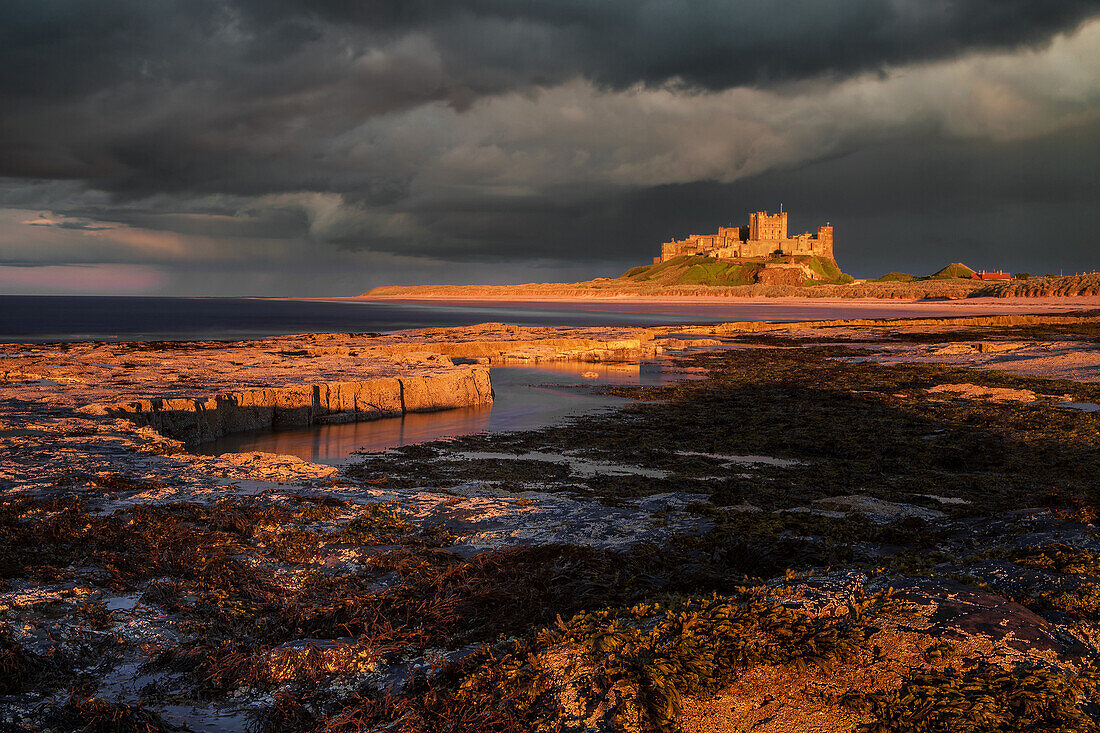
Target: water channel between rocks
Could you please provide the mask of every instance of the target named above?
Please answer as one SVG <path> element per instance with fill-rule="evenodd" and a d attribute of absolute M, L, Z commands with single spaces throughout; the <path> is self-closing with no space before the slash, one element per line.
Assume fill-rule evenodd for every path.
<path fill-rule="evenodd" d="M 628 399 L 572 388 L 581 385 L 656 385 L 694 378 L 700 375 L 671 367 L 667 360 L 656 359 L 632 363 L 546 362 L 533 366 L 503 366 L 490 369 L 495 401 L 489 405 L 424 413 L 410 413 L 403 416 L 351 423 L 319 425 L 299 429 L 234 433 L 196 447 L 193 452 L 208 455 L 253 451 L 293 455 L 316 463 L 339 464 L 350 462 L 355 451 L 378 451 L 445 438 L 484 432 L 499 432 L 538 429 L 559 423 L 569 418 L 627 404 Z"/>

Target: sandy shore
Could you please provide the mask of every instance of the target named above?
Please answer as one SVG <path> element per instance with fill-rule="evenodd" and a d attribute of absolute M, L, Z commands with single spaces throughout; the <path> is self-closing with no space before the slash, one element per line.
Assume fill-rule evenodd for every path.
<path fill-rule="evenodd" d="M 308 298 L 287 298 L 295 300 L 371 302 L 394 302 L 469 303 L 473 302 L 494 303 L 523 302 L 584 303 L 589 304 L 606 302 L 652 304 L 675 304 L 716 303 L 747 304 L 850 305 L 854 304 L 941 305 L 971 306 L 1062 307 L 1073 308 L 1100 307 L 1100 296 L 1048 297 L 990 297 L 947 299 L 817 298 L 797 296 L 759 297 L 717 296 L 653 296 L 624 294 L 593 297 L 569 296 L 488 296 L 484 295 L 462 296 L 447 295 L 443 296 L 343 296 Z"/>
<path fill-rule="evenodd" d="M 549 311 L 648 315 L 654 324 L 667 316 L 669 323 L 681 323 L 696 319 L 700 322 L 751 321 L 773 321 L 780 322 L 855 319 L 939 318 L 992 315 L 1053 314 L 1100 309 L 1100 297 L 986 298 L 907 300 L 891 300 L 870 298 L 744 297 L 666 296 L 562 297 L 404 297 L 390 296 L 370 297 L 352 297 L 309 299 L 314 300 L 397 306 L 467 309 L 485 309 L 484 319 L 508 321 L 510 308 L 518 311 L 543 309 Z"/>
<path fill-rule="evenodd" d="M 818 308 L 824 310 L 840 308 L 847 310 L 870 309 L 887 309 L 920 313 L 934 312 L 975 314 L 986 313 L 1045 313 L 1100 308 L 1100 296 L 1068 297 L 1031 297 L 897 300 L 873 298 L 744 297 L 696 296 L 642 296 L 616 295 L 607 297 L 548 296 L 441 296 L 437 297 L 375 296 L 358 296 L 286 299 L 325 302 L 394 303 L 503 307 L 513 304 L 529 307 L 540 304 L 598 310 L 602 307 L 613 306 L 615 310 L 624 310 L 635 305 L 640 312 L 651 310 L 653 306 L 709 306 L 731 311 L 746 308 Z"/>

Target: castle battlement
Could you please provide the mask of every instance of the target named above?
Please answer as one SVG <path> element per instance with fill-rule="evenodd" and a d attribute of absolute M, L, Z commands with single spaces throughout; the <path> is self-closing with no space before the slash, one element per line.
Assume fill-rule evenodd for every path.
<path fill-rule="evenodd" d="M 661 256 L 654 258 L 655 264 L 677 257 L 688 255 L 705 256 L 723 259 L 758 258 L 779 255 L 801 255 L 822 257 L 833 260 L 833 228 L 829 223 L 818 228 L 816 234 L 806 233 L 788 237 L 787 228 L 787 213 L 770 214 L 766 211 L 750 213 L 748 227 L 719 227 L 715 235 L 689 235 L 686 239 L 669 241 L 662 244 Z"/>

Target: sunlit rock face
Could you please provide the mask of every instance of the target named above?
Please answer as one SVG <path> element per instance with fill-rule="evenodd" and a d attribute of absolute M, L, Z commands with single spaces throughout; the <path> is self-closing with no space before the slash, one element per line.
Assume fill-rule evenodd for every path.
<path fill-rule="evenodd" d="M 302 386 L 227 393 L 203 400 L 155 399 L 92 406 L 91 410 L 113 416 L 125 417 L 140 425 L 146 425 L 189 444 L 212 441 L 229 433 L 255 430 L 296 428 L 317 424 L 361 421 L 406 414 L 491 404 L 493 394 L 487 369 L 455 367 L 437 374 Z"/>

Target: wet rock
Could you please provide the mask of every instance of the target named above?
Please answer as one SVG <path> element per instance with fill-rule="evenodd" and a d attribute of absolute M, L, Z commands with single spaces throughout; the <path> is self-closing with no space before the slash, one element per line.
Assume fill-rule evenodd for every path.
<path fill-rule="evenodd" d="M 940 511 L 909 504 L 890 502 L 872 497 L 857 495 L 829 497 L 815 501 L 814 506 L 826 511 L 831 511 L 840 513 L 855 512 L 874 518 L 893 520 L 899 518 L 913 517 L 927 521 L 943 518 L 945 514 Z"/>
<path fill-rule="evenodd" d="M 928 389 L 929 394 L 939 394 L 944 393 L 970 399 L 986 399 L 996 401 L 1033 402 L 1036 398 L 1036 394 L 1030 390 L 1020 390 L 1005 388 L 984 387 L 972 384 L 942 384 Z"/>
<path fill-rule="evenodd" d="M 906 581 L 899 596 L 918 605 L 925 624 L 920 630 L 937 638 L 968 640 L 979 638 L 1010 658 L 1016 654 L 1069 664 L 1079 664 L 1096 652 L 1066 634 L 1049 621 L 1022 605 L 991 593 L 945 579 L 914 579 Z"/>

